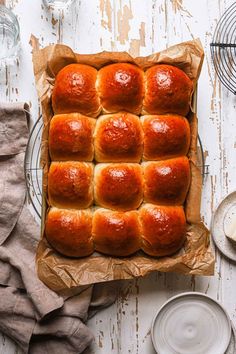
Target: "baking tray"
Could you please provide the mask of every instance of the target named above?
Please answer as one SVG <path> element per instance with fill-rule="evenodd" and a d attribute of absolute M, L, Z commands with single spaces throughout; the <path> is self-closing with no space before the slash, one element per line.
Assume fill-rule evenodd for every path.
<path fill-rule="evenodd" d="M 64 257 L 53 249 L 47 241 L 44 234 L 44 219 L 42 221 L 42 233 L 37 252 L 37 266 L 39 278 L 48 286 L 57 292 L 71 291 L 74 287 L 118 279 L 128 279 L 143 276 L 153 271 L 160 271 L 165 272 L 174 271 L 185 274 L 213 275 L 214 271 L 214 258 L 209 243 L 209 232 L 201 220 L 200 215 L 201 185 L 201 171 L 198 166 L 202 165 L 205 174 L 205 166 L 203 161 L 198 164 L 198 160 L 202 160 L 203 151 L 199 152 L 201 157 L 197 158 L 197 121 L 196 114 L 189 113 L 191 128 L 191 145 L 189 153 L 192 176 L 192 181 L 186 203 L 185 208 L 188 225 L 187 239 L 184 247 L 176 255 L 169 257 L 148 257 L 140 251 L 130 257 L 112 257 L 94 252 L 92 256 L 81 258 Z M 47 198 L 47 173 L 50 163 L 48 151 L 48 128 L 53 114 L 51 104 L 51 94 L 56 73 L 64 66 L 72 62 L 82 62 L 86 64 L 96 66 L 97 69 L 112 62 L 130 62 L 141 66 L 144 70 L 153 65 L 163 62 L 182 67 L 195 82 L 195 87 L 200 72 L 203 59 L 203 50 L 200 41 L 197 39 L 168 48 L 160 53 L 155 53 L 147 57 L 133 58 L 126 52 L 103 52 L 91 55 L 75 54 L 72 49 L 63 45 L 53 45 L 33 53 L 33 59 L 36 85 L 43 112 L 44 126 L 43 131 L 42 160 L 44 168 L 43 175 L 43 192 L 45 196 L 42 202 L 42 214 L 44 218 L 48 208 L 46 204 Z M 196 111 L 197 93 L 196 89 L 191 104 L 192 110 Z"/>

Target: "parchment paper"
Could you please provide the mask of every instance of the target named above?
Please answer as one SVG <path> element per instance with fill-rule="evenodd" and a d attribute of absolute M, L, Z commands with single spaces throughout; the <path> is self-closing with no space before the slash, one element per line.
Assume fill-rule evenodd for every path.
<path fill-rule="evenodd" d="M 62 45 L 53 45 L 33 52 L 33 60 L 35 77 L 38 94 L 42 107 L 44 125 L 42 143 L 42 153 L 41 160 L 44 171 L 43 180 L 44 205 L 42 212 L 42 234 L 37 253 L 36 259 L 39 278 L 48 286 L 55 291 L 65 291 L 82 285 L 119 279 L 128 279 L 143 276 L 153 271 L 176 272 L 187 274 L 210 275 L 214 274 L 214 257 L 211 251 L 209 240 L 209 232 L 201 220 L 200 215 L 201 193 L 202 185 L 201 172 L 197 164 L 197 119 L 192 103 L 192 111 L 188 116 L 191 129 L 191 144 L 188 156 L 190 160 L 191 172 L 191 183 L 185 206 L 186 217 L 188 222 L 186 242 L 180 252 L 171 257 L 158 258 L 150 257 L 140 251 L 135 255 L 123 258 L 110 257 L 96 253 L 88 257 L 77 259 L 67 258 L 57 253 L 48 243 L 44 235 L 44 220 L 47 209 L 47 173 L 50 162 L 48 151 L 48 126 L 53 113 L 51 105 L 51 95 L 56 75 L 61 68 L 71 63 L 82 63 L 91 65 L 99 69 L 106 64 L 117 62 L 127 62 L 134 63 L 145 69 L 157 63 L 165 63 L 177 66 L 186 72 L 193 82 L 195 88 L 200 73 L 204 55 L 203 49 L 199 40 L 194 40 L 173 46 L 161 52 L 145 57 L 132 58 L 127 52 L 104 52 L 96 54 L 84 55 L 74 53 L 69 47 Z"/>

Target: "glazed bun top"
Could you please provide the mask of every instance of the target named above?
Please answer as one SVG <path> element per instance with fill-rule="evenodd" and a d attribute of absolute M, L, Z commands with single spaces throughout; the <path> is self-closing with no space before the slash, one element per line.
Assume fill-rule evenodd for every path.
<path fill-rule="evenodd" d="M 152 256 L 165 256 L 173 254 L 177 252 L 182 246 L 186 238 L 186 223 L 185 214 L 182 206 L 162 206 L 150 204 L 144 204 L 140 209 L 139 213 L 140 217 L 142 232 L 142 243 L 141 247 L 144 252 Z"/>
<path fill-rule="evenodd" d="M 188 114 L 190 107 L 191 97 L 193 90 L 193 84 L 189 77 L 180 69 L 171 65 L 159 64 L 148 69 L 145 74 L 146 89 L 143 104 L 143 113 L 152 114 L 158 114 L 173 113 L 185 116 Z"/>
<path fill-rule="evenodd" d="M 97 162 L 138 162 L 141 160 L 143 151 L 143 131 L 139 117 L 129 113 L 121 112 L 120 113 L 110 114 L 99 117 L 96 124 L 94 144 L 95 146 L 95 158 Z"/>
<path fill-rule="evenodd" d="M 99 70 L 98 74 L 98 78 L 97 87 L 103 108 L 104 113 L 112 113 L 124 110 L 134 114 L 138 114 L 141 112 L 142 102 L 144 94 L 144 72 L 140 68 L 135 65 L 127 63 L 117 63 L 108 65 Z"/>
<path fill-rule="evenodd" d="M 126 256 L 130 255 L 139 250 L 140 246 L 140 238 L 141 234 L 140 229 L 140 225 L 137 211 L 133 211 L 123 212 L 115 211 L 99 208 L 95 212 L 93 218 L 93 225 L 92 234 L 95 247 L 96 250 L 102 253 L 115 256 Z"/>
<path fill-rule="evenodd" d="M 88 65 L 80 64 L 70 64 L 59 71 L 56 77 L 53 91 L 52 96 L 52 105 L 54 114 L 68 113 L 72 113 L 77 112 L 88 116 L 95 117 L 98 115 L 101 109 L 100 102 L 96 89 L 97 70 L 93 67 Z"/>
<path fill-rule="evenodd" d="M 138 208 L 142 201 L 143 195 L 143 180 L 141 167 L 139 164 L 131 163 L 111 163 L 105 164 L 96 164 L 94 176 L 94 195 L 96 204 L 103 207 L 121 211 L 131 210 Z"/>
<path fill-rule="evenodd" d="M 78 113 L 71 113 L 69 114 L 63 114 L 57 115 L 52 118 L 50 122 L 49 135 L 49 148 L 50 156 L 52 161 L 92 161 L 94 157 L 93 130 L 94 132 L 95 124 L 96 120 L 82 115 Z"/>
<path fill-rule="evenodd" d="M 66 256 L 73 257 L 84 257 L 89 255 L 93 253 L 94 249 L 92 237 L 92 213 L 90 209 L 82 210 L 58 209 L 54 207 L 49 210 L 46 218 L 45 229 L 45 235 L 49 243 L 60 253 Z"/>
<path fill-rule="evenodd" d="M 144 149 L 143 158 L 146 160 L 163 160 L 180 156 L 186 155 L 188 152 L 190 144 L 190 127 L 189 123 L 187 119 L 181 116 L 173 114 L 168 114 L 164 115 L 148 115 L 141 117 L 141 119 L 144 135 Z"/>
<path fill-rule="evenodd" d="M 70 208 L 83 209 L 88 207 L 92 204 L 93 200 L 93 164 L 91 163 L 74 161 L 68 161 L 64 162 L 53 162 L 51 163 L 48 175 L 48 191 L 49 201 L 50 205 L 60 208 Z"/>
<path fill-rule="evenodd" d="M 143 163 L 144 189 L 144 198 L 146 202 L 162 205 L 182 205 L 186 198 L 189 187 L 190 181 L 190 170 L 189 161 L 187 157 L 183 156 L 177 158 L 161 161 L 151 161 Z"/>

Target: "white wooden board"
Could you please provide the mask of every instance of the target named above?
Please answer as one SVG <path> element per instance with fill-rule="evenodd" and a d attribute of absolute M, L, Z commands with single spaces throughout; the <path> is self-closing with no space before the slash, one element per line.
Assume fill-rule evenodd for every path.
<path fill-rule="evenodd" d="M 34 121 L 38 118 L 39 109 L 32 71 L 30 37 L 32 33 L 38 39 L 41 47 L 51 43 L 64 42 L 80 53 L 91 53 L 103 50 L 127 50 L 133 55 L 146 55 L 182 41 L 199 37 L 205 49 L 206 56 L 199 84 L 198 104 L 199 132 L 202 140 L 207 164 L 209 164 L 209 174 L 204 181 L 202 204 L 202 215 L 207 226 L 209 227 L 212 213 L 219 201 L 230 191 L 236 189 L 236 98 L 222 87 L 215 74 L 211 62 L 209 46 L 216 23 L 220 16 L 234 0 L 80 0 L 75 2 L 71 9 L 58 18 L 44 8 L 41 0 L 8 0 L 7 5 L 11 6 L 18 17 L 21 31 L 21 56 L 18 64 L 11 68 L 0 68 L 0 101 L 29 101 Z M 154 350 L 151 343 L 150 332 L 151 321 L 156 311 L 166 299 L 183 291 L 196 290 L 207 294 L 220 301 L 228 311 L 231 318 L 236 326 L 236 266 L 222 258 L 217 251 L 216 256 L 217 263 L 214 277 L 189 277 L 173 274 L 153 274 L 143 279 L 124 282 L 117 301 L 113 306 L 97 314 L 88 324 L 95 334 L 95 342 L 89 353 L 94 354 L 153 354 Z M 0 354 L 22 353 L 14 343 L 5 336 L 0 335 Z"/>

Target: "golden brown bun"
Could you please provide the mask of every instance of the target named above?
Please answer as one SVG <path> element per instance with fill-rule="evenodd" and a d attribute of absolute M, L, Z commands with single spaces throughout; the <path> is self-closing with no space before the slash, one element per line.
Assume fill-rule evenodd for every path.
<path fill-rule="evenodd" d="M 143 182 L 141 166 L 139 164 L 127 163 L 113 163 L 109 164 L 100 164 L 96 165 L 95 170 L 95 175 L 94 179 L 95 187 L 94 192 L 95 200 L 96 204 L 105 208 L 109 208 L 117 210 L 124 211 L 128 210 L 135 209 L 141 204 L 143 195 Z"/>
<path fill-rule="evenodd" d="M 140 227 L 138 217 L 138 212 L 136 211 L 123 212 L 107 210 L 100 208 L 95 211 L 93 219 L 93 226 L 92 230 L 93 240 L 95 245 L 96 251 L 113 256 L 127 256 L 132 254 L 136 252 L 140 247 Z"/>
<path fill-rule="evenodd" d="M 96 120 L 92 118 L 87 117 L 77 113 L 67 114 L 57 115 L 53 117 L 50 123 L 49 136 L 49 148 L 50 156 L 52 161 L 64 161 L 73 160 L 88 161 L 92 161 L 94 157 L 93 134 L 94 129 Z"/>
<path fill-rule="evenodd" d="M 102 106 L 105 113 L 112 113 L 124 110 L 135 114 L 139 114 L 141 112 L 142 102 L 144 94 L 144 72 L 138 67 L 132 64 L 126 63 L 116 63 L 114 64 L 108 65 L 99 70 L 98 73 L 97 89 L 100 97 Z"/>
<path fill-rule="evenodd" d="M 141 118 L 144 134 L 144 159 L 149 160 L 162 160 L 175 157 L 186 155 L 189 149 L 190 141 L 190 127 L 188 122 L 186 118 L 177 115 L 171 114 L 165 115 L 148 115 Z"/>
<path fill-rule="evenodd" d="M 64 255 L 72 257 L 83 257 L 92 254 L 94 250 L 93 246 L 92 237 L 92 214 L 90 210 L 71 210 L 63 209 L 51 208 L 47 215 L 45 227 L 45 235 L 49 243 L 59 252 Z"/>
<path fill-rule="evenodd" d="M 93 200 L 93 186 L 92 182 L 93 176 L 93 164 L 91 163 L 69 161 L 67 162 L 53 162 L 51 163 L 48 175 L 48 188 L 49 204 L 61 208 L 77 208 L 75 209 L 83 208 L 81 209 L 88 208 L 92 204 Z"/>
<path fill-rule="evenodd" d="M 148 69 L 145 74 L 145 78 L 146 86 L 145 95 L 143 103 L 143 112 L 150 114 L 157 114 L 174 113 L 185 116 L 189 112 L 191 97 L 193 90 L 193 86 L 192 82 L 185 72 L 178 68 L 174 66 L 162 64 L 158 64 Z"/>
<path fill-rule="evenodd" d="M 138 162 L 141 160 L 143 148 L 143 133 L 141 123 L 139 117 L 125 112 L 122 112 L 113 114 L 101 116 L 97 121 L 95 132 L 95 138 L 94 142 L 95 146 L 95 158 L 97 162 Z"/>
<path fill-rule="evenodd" d="M 189 188 L 190 180 L 190 170 L 189 161 L 187 157 L 179 157 L 177 158 L 168 160 L 151 162 L 146 162 L 142 164 L 144 175 L 144 200 L 149 203 L 153 203 L 161 205 L 182 205 L 184 202 Z"/>
<path fill-rule="evenodd" d="M 100 102 L 96 89 L 97 70 L 91 66 L 82 64 L 71 64 L 66 66 L 60 70 L 56 77 L 55 82 L 54 88 L 52 94 L 52 103 L 54 114 L 66 113 L 70 113 L 77 112 L 86 115 L 94 117 L 98 116 L 101 109 Z"/>
<path fill-rule="evenodd" d="M 186 236 L 186 221 L 184 211 L 181 206 L 157 206 L 150 204 L 145 204 L 140 208 L 139 213 L 142 230 L 142 242 L 141 249 L 149 255 L 154 256 L 166 256 L 171 255 L 178 251 L 182 246 L 185 240 Z"/>

